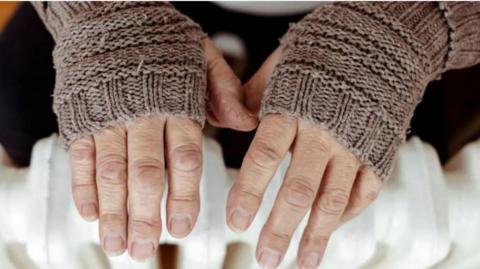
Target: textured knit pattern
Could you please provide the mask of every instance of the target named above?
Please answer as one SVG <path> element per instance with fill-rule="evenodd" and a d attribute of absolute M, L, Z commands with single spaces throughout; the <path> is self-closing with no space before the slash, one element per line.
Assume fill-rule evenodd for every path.
<path fill-rule="evenodd" d="M 206 64 L 200 40 L 205 36 L 198 25 L 177 11 L 172 5 L 162 2 L 49 2 L 45 3 L 35 2 L 34 5 L 56 41 L 56 45 L 53 55 L 56 72 L 56 82 L 54 94 L 54 110 L 58 117 L 60 132 L 68 147 L 75 139 L 88 134 L 92 134 L 114 124 L 150 115 L 172 115 L 188 117 L 203 124 L 205 116 Z"/>
<path fill-rule="evenodd" d="M 394 156 L 399 145 L 404 141 L 415 107 L 421 100 L 424 89 L 429 81 L 438 78 L 444 70 L 469 66 L 480 62 L 480 4 L 468 2 L 452 3 L 413 3 L 399 2 L 353 3 L 343 2 L 323 5 L 296 24 L 292 25 L 282 40 L 283 54 L 271 77 L 263 100 L 261 114 L 280 113 L 315 122 L 327 130 L 342 144 L 356 155 L 358 159 L 375 171 L 380 178 L 385 179 L 390 172 Z"/>

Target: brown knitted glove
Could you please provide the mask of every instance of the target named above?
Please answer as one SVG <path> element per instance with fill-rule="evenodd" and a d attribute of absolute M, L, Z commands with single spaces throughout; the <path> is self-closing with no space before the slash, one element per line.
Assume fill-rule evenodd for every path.
<path fill-rule="evenodd" d="M 351 3 L 344 2 L 323 5 L 298 23 L 292 26 L 282 40 L 283 56 L 274 70 L 262 102 L 261 114 L 276 113 L 291 115 L 314 122 L 324 127 L 341 143 L 372 169 L 383 179 L 389 174 L 393 158 L 399 144 L 405 140 L 406 132 L 415 108 L 422 98 L 423 90 L 429 81 L 438 77 L 444 70 L 469 66 L 480 62 L 480 4 L 468 2 L 446 4 L 390 2 L 376 3 Z"/>
<path fill-rule="evenodd" d="M 149 115 L 166 114 L 189 117 L 203 124 L 206 83 L 206 65 L 200 41 L 204 36 L 199 26 L 188 18 L 180 13 L 170 4 L 161 2 L 49 2 L 45 3 L 35 2 L 34 5 L 57 43 L 53 54 L 56 73 L 56 82 L 54 94 L 54 110 L 58 117 L 60 132 L 68 147 L 78 137 L 97 132 L 116 123 Z"/>

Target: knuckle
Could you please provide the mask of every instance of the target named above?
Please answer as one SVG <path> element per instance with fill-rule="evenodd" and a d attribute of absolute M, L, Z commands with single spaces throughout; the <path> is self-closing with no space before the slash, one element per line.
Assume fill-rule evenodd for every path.
<path fill-rule="evenodd" d="M 305 246 L 312 247 L 325 247 L 329 239 L 329 235 L 324 235 L 312 232 L 307 232 L 309 233 L 305 233 L 303 237 L 303 243 Z"/>
<path fill-rule="evenodd" d="M 291 239 L 291 235 L 285 232 L 277 230 L 274 229 L 267 232 L 265 237 L 266 237 L 273 241 L 287 244 L 289 243 Z"/>
<path fill-rule="evenodd" d="M 319 236 L 329 236 L 338 228 L 341 223 L 341 216 L 336 215 L 332 215 L 333 219 L 331 216 L 319 221 L 312 225 L 312 229 L 314 229 L 316 234 Z"/>
<path fill-rule="evenodd" d="M 93 143 L 83 140 L 78 140 L 76 143 L 72 144 L 71 148 L 70 149 L 70 154 L 72 161 L 76 164 L 88 163 L 95 159 L 95 149 Z"/>
<path fill-rule="evenodd" d="M 95 185 L 92 183 L 84 183 L 72 182 L 72 193 L 75 199 L 76 198 L 82 198 L 88 196 L 86 195 L 91 195 L 96 194 L 96 192 Z"/>
<path fill-rule="evenodd" d="M 295 207 L 299 207 L 303 209 L 308 208 L 312 203 L 314 199 L 316 192 L 314 188 L 309 182 L 311 182 L 314 180 L 299 177 L 288 180 L 291 182 L 285 186 L 286 190 L 286 202 L 291 205 Z"/>
<path fill-rule="evenodd" d="M 97 166 L 98 172 L 98 176 L 101 184 L 110 185 L 125 185 L 127 176 L 127 170 L 125 158 L 118 155 L 112 154 L 103 157 L 99 162 Z"/>
<path fill-rule="evenodd" d="M 238 192 L 239 196 L 244 197 L 253 198 L 257 200 L 262 200 L 263 198 L 263 193 L 255 188 L 256 187 L 251 186 L 251 184 L 238 184 L 235 188 L 237 194 Z"/>
<path fill-rule="evenodd" d="M 258 167 L 264 169 L 270 169 L 274 168 L 283 157 L 273 145 L 273 144 L 263 140 L 258 140 L 252 150 L 250 157 L 251 161 Z"/>
<path fill-rule="evenodd" d="M 129 226 L 131 226 L 131 228 L 136 234 L 140 234 L 144 235 L 149 236 L 153 233 L 155 233 L 161 229 L 161 223 L 160 219 L 156 218 L 134 218 L 130 220 Z"/>
<path fill-rule="evenodd" d="M 359 166 L 357 161 L 355 157 L 343 156 L 341 157 L 336 157 L 334 158 L 335 168 L 336 178 L 341 181 L 344 182 L 350 181 L 355 179 Z"/>
<path fill-rule="evenodd" d="M 316 151 L 321 154 L 328 154 L 332 153 L 332 144 L 326 139 L 319 139 L 317 138 L 315 143 L 312 144 L 312 150 Z"/>
<path fill-rule="evenodd" d="M 122 228 L 124 225 L 126 220 L 126 216 L 116 213 L 104 213 L 100 215 L 100 223 L 101 223 L 103 227 L 118 227 Z"/>
<path fill-rule="evenodd" d="M 178 171 L 189 173 L 195 172 L 201 170 L 202 160 L 202 156 L 200 147 L 195 144 L 191 143 L 189 144 L 185 144 L 177 147 L 172 151 L 171 156 L 172 164 L 172 168 Z"/>
<path fill-rule="evenodd" d="M 172 202 L 183 203 L 192 203 L 199 202 L 199 197 L 198 193 L 193 193 L 195 192 L 188 194 L 182 194 L 172 193 L 170 194 L 168 199 Z"/>
<path fill-rule="evenodd" d="M 331 180 L 338 180 L 336 181 L 343 183 L 341 184 L 345 184 L 348 182 L 352 182 L 355 180 L 356 174 L 355 169 L 353 169 L 343 166 L 337 168 L 333 168 L 336 169 L 335 174 L 332 178 Z"/>
<path fill-rule="evenodd" d="M 164 163 L 160 159 L 144 157 L 133 161 L 130 168 L 138 172 L 136 173 L 150 172 L 154 172 L 163 171 L 164 165 Z"/>
<path fill-rule="evenodd" d="M 346 156 L 342 157 L 341 163 L 342 163 L 343 168 L 350 171 L 353 170 L 357 170 L 359 166 L 359 164 L 355 156 L 349 154 Z"/>
<path fill-rule="evenodd" d="M 157 159 L 144 158 L 137 160 L 132 163 L 131 168 L 133 173 L 134 179 L 137 184 L 135 191 L 139 192 L 152 193 L 157 193 L 163 182 L 164 170 L 164 166 L 163 162 Z"/>
<path fill-rule="evenodd" d="M 188 179 L 180 178 L 175 179 L 177 180 L 172 180 L 170 181 L 169 192 L 169 197 L 178 197 L 179 199 L 183 197 L 193 197 L 198 196 L 200 182 L 197 180 Z"/>
<path fill-rule="evenodd" d="M 349 196 L 349 192 L 342 188 L 334 188 L 327 190 L 321 194 L 320 198 L 318 201 L 317 208 L 323 213 L 329 215 L 340 215 L 343 211 L 348 202 Z"/>

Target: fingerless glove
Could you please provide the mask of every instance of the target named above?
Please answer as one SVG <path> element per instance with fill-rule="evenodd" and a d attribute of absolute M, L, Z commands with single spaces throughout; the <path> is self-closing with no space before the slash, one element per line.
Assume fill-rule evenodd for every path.
<path fill-rule="evenodd" d="M 282 57 L 272 74 L 262 103 L 261 114 L 278 113 L 289 115 L 313 122 L 324 128 L 382 179 L 387 177 L 391 169 L 393 159 L 399 145 L 404 141 L 415 107 L 421 100 L 424 89 L 430 80 L 439 78 L 445 70 L 470 66 L 480 62 L 480 4 L 472 2 L 444 3 L 425 2 L 421 3 L 391 2 L 355 3 L 343 2 L 322 5 L 297 24 L 292 25 L 281 41 Z"/>
<path fill-rule="evenodd" d="M 68 147 L 74 140 L 87 134 L 92 134 L 116 123 L 150 115 L 174 115 L 188 117 L 203 124 L 205 116 L 206 65 L 201 44 L 204 35 L 198 25 L 177 11 L 172 5 L 162 2 L 113 2 L 34 2 L 34 6 L 54 38 L 56 44 L 53 54 L 56 76 L 54 95 L 54 110 L 58 117 L 60 133 Z"/>

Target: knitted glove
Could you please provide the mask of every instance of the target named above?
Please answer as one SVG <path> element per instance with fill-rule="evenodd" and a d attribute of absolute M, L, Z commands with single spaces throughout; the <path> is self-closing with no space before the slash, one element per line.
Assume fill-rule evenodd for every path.
<path fill-rule="evenodd" d="M 404 141 L 415 107 L 421 100 L 424 89 L 429 81 L 438 78 L 444 70 L 469 66 L 480 62 L 480 4 L 469 2 L 451 3 L 447 4 L 391 2 L 375 3 L 353 3 L 343 2 L 323 5 L 291 27 L 281 42 L 283 54 L 270 79 L 262 103 L 261 114 L 280 113 L 311 121 L 328 130 L 337 141 L 353 152 L 364 164 L 368 166 L 382 179 L 387 177 L 391 169 L 392 160 L 399 145 Z"/>
<path fill-rule="evenodd" d="M 54 38 L 56 43 L 53 55 L 56 72 L 56 83 L 54 93 L 54 110 L 58 117 L 60 133 L 68 146 L 76 139 L 85 135 L 95 133 L 111 125 L 144 116 L 165 114 L 188 117 L 203 124 L 206 83 L 206 65 L 201 44 L 204 35 L 198 25 L 180 13 L 171 4 L 159 2 L 36 2 L 32 3 Z"/>

